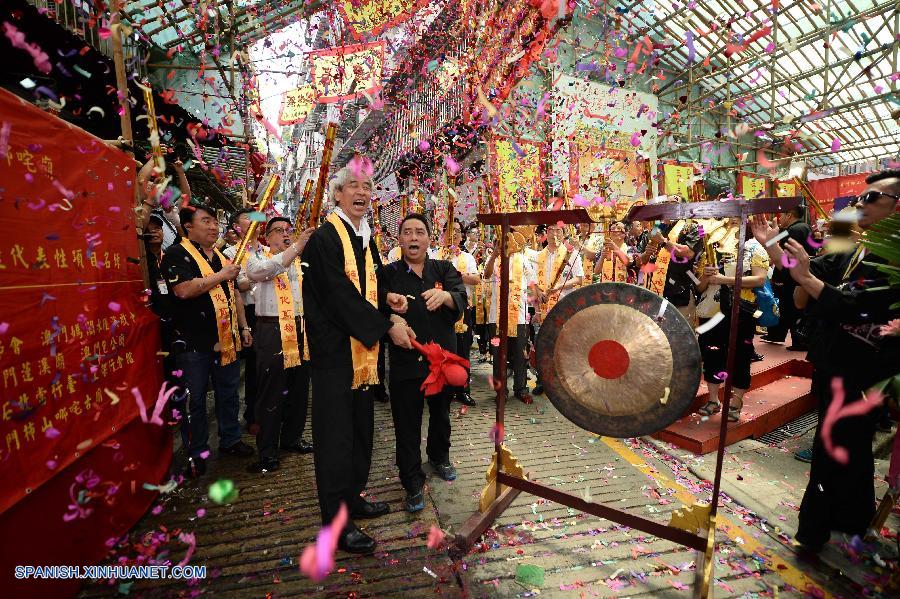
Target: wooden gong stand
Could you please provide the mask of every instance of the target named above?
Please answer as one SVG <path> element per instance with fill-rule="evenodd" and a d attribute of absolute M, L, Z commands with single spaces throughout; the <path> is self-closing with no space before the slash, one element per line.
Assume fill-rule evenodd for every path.
<path fill-rule="evenodd" d="M 727 418 L 722 417 L 718 444 L 711 502 L 708 508 L 694 513 L 706 526 L 706 534 L 699 534 L 671 525 L 662 524 L 598 502 L 586 501 L 579 497 L 524 478 L 503 469 L 504 464 L 502 439 L 496 438 L 494 461 L 496 472 L 494 500 L 482 511 L 477 511 L 464 522 L 454 539 L 456 551 L 465 553 L 511 504 L 520 492 L 524 491 L 574 509 L 618 523 L 688 547 L 697 551 L 695 595 L 704 599 L 712 596 L 712 572 L 716 518 L 727 429 Z M 748 217 L 753 214 L 786 212 L 802 204 L 802 197 L 785 198 L 762 198 L 751 200 L 713 201 L 681 204 L 667 203 L 634 206 L 626 219 L 646 221 L 736 217 L 740 219 L 734 290 L 734 297 L 739 297 L 743 274 L 743 258 Z M 483 225 L 500 225 L 500 296 L 498 304 L 499 317 L 498 379 L 496 383 L 496 426 L 503 427 L 507 388 L 509 262 L 507 254 L 507 238 L 511 226 L 563 223 L 568 224 L 592 222 L 585 209 L 557 211 L 477 214 L 477 218 Z M 732 301 L 730 327 L 722 415 L 727 414 L 730 406 L 737 335 L 739 301 Z"/>

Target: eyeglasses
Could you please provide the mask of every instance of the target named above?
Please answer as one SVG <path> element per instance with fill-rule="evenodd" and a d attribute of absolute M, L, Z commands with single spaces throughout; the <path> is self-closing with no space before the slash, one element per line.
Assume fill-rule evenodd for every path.
<path fill-rule="evenodd" d="M 882 196 L 888 197 L 896 200 L 900 199 L 900 195 L 891 194 L 882 192 L 874 191 L 870 191 L 859 195 L 856 201 L 861 204 L 869 204 L 877 202 L 880 198 Z"/>
<path fill-rule="evenodd" d="M 293 228 L 288 228 L 276 227 L 269 230 L 268 234 L 275 234 L 282 235 L 287 234 L 293 231 Z"/>

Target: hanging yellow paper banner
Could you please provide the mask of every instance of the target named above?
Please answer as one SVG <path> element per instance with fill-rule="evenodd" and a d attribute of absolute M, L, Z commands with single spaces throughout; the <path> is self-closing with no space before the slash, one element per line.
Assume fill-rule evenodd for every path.
<path fill-rule="evenodd" d="M 349 45 L 309 53 L 312 63 L 313 84 L 318 102 L 328 103 L 353 99 L 365 93 L 374 93 L 382 87 L 382 75 L 384 66 L 386 42 L 380 41 L 374 43 Z"/>
<path fill-rule="evenodd" d="M 285 126 L 303 122 L 315 106 L 315 89 L 310 84 L 306 86 L 290 90 L 284 94 L 278 121 L 279 125 Z"/>

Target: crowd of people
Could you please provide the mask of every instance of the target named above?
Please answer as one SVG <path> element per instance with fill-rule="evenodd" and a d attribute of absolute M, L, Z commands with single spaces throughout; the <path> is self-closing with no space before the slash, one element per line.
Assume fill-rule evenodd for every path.
<path fill-rule="evenodd" d="M 347 167 L 335 173 L 328 190 L 333 209 L 318 229 L 295 230 L 292 218 L 269 217 L 239 256 L 237 247 L 259 213 L 247 208 L 230 215 L 224 235 L 216 211 L 203 203 L 180 201 L 179 208 L 154 189 L 150 169 L 142 169 L 143 214 L 152 307 L 161 317 L 167 374 L 185 391 L 176 396 L 188 476 L 203 475 L 210 450 L 206 403 L 208 389 L 214 394 L 219 453 L 250 459 L 247 469 L 254 474 L 278 470 L 280 452 L 313 453 L 322 521 L 329 524 L 343 503 L 351 514 L 338 543 L 347 552 L 371 552 L 376 544 L 353 521 L 388 514 L 388 504 L 363 500 L 372 456 L 375 400 L 390 402 L 396 438 L 396 460 L 408 512 L 423 510 L 425 476 L 420 449 L 424 405 L 429 406 L 426 452 L 431 471 L 448 482 L 457 476 L 450 457 L 451 401 L 475 406 L 469 383 L 426 397 L 421 387 L 429 371 L 412 342 L 434 342 L 468 360 L 474 347 L 481 362 L 492 362 L 497 376 L 497 336 L 500 284 L 499 243 L 484 226 L 451 220 L 437 232 L 427 216 L 414 212 L 402 216 L 395 237 L 384 232 L 389 247 L 380 247 L 368 219 L 373 192 L 370 178 Z M 622 222 L 516 228 L 509 240 L 509 325 L 512 396 L 526 403 L 543 391 L 540 380 L 529 390 L 528 355 L 545 316 L 562 297 L 585 285 L 604 281 L 645 286 L 666 298 L 700 334 L 699 339 L 710 400 L 699 411 L 710 418 L 719 412 L 732 303 L 739 301 L 738 340 L 732 378 L 734 393 L 726 418 L 738 422 L 750 377 L 761 308 L 774 309 L 759 298 L 772 285 L 781 317 L 762 334 L 763 342 L 783 343 L 790 332 L 793 349 L 815 348 L 809 358 L 815 366 L 813 389 L 824 411 L 833 397 L 832 379 L 840 376 L 847 401 L 857 400 L 874 382 L 898 370 L 898 340 L 879 335 L 878 327 L 888 321 L 897 290 L 878 291 L 886 279 L 856 242 L 850 250 L 815 256 L 821 247 L 802 207 L 773 221 L 758 216 L 747 230 L 740 295 L 734 297 L 738 223 L 728 221 Z M 824 450 L 818 433 L 812 452 L 812 475 L 801 512 L 800 543 L 819 548 L 831 529 L 859 532 L 874 511 L 871 444 L 874 419 L 862 416 L 833 430 L 852 453 L 849 465 L 838 464 Z M 894 212 L 900 193 L 900 171 L 887 171 L 873 177 L 857 208 L 861 230 Z M 255 449 L 241 440 L 239 385 L 244 362 L 244 423 L 256 437 Z M 304 438 L 310 397 L 312 402 L 311 442 Z M 186 197 L 190 193 L 177 162 L 174 169 Z M 657 201 L 680 202 L 679 196 L 668 196 Z"/>

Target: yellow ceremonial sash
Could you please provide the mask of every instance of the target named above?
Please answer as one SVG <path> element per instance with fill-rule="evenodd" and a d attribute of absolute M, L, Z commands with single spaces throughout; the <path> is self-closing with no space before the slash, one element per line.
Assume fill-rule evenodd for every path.
<path fill-rule="evenodd" d="M 610 258 L 606 259 L 602 258 L 601 277 L 601 282 L 627 282 L 627 266 L 621 263 L 615 254 L 611 253 Z M 627 245 L 623 243 L 619 249 L 627 254 Z"/>
<path fill-rule="evenodd" d="M 455 330 L 456 334 L 463 334 L 468 330 L 468 326 L 465 323 L 465 309 L 463 313 L 455 324 Z M 456 268 L 462 276 L 466 267 L 466 261 L 463 253 L 460 251 L 457 258 Z M 442 248 L 439 255 L 440 259 L 442 259 L 450 261 L 450 257 L 451 251 L 447 249 Z"/>
<path fill-rule="evenodd" d="M 511 255 L 510 272 L 509 297 L 508 302 L 508 337 L 517 337 L 517 328 L 519 320 L 519 313 L 521 308 L 523 289 L 522 281 L 523 271 L 523 262 L 524 256 L 520 253 Z M 499 310 L 499 300 L 498 302 L 498 312 Z"/>
<path fill-rule="evenodd" d="M 666 284 L 668 267 L 671 261 L 671 255 L 667 248 L 661 247 L 657 255 L 657 258 L 655 263 L 656 267 L 649 278 L 649 283 L 648 288 L 658 295 L 662 296 Z M 679 221 L 672 229 L 669 233 L 668 240 L 676 244 L 679 236 L 686 225 L 686 221 Z"/>
<path fill-rule="evenodd" d="M 374 385 L 379 383 L 378 370 L 379 342 L 375 343 L 372 348 L 368 348 L 358 340 L 351 336 L 350 343 L 353 371 L 352 389 L 356 389 L 366 385 Z M 343 253 L 345 274 L 361 294 L 361 285 L 355 255 L 351 241 L 343 222 L 338 215 L 332 212 L 326 219 L 335 229 L 340 239 Z M 377 309 L 377 281 L 371 248 L 367 246 L 364 250 L 365 254 L 366 300 Z"/>
<path fill-rule="evenodd" d="M 288 275 L 284 272 L 274 277 L 273 282 L 278 308 L 278 316 L 283 358 L 284 368 L 299 366 L 301 362 L 296 324 L 296 319 L 294 315 L 294 299 Z M 263 252 L 266 258 L 271 258 L 272 254 L 267 250 Z"/>
<path fill-rule="evenodd" d="M 545 315 L 555 306 L 559 299 L 559 295 L 555 293 L 551 296 L 548 292 L 551 287 L 557 282 L 568 254 L 567 249 L 563 246 L 558 246 L 551 272 L 546 272 L 546 258 L 550 251 L 545 247 L 538 255 L 538 280 L 543 292 L 547 295 L 547 301 L 542 307 L 542 314 Z"/>
<path fill-rule="evenodd" d="M 488 320 L 488 312 L 491 299 L 492 285 L 484 283 L 483 276 L 482 281 L 476 285 L 474 294 L 475 296 L 475 323 L 479 325 L 485 324 Z"/>
<path fill-rule="evenodd" d="M 229 280 L 227 283 L 231 300 L 226 296 L 220 285 L 216 285 L 208 291 L 212 300 L 216 317 L 217 330 L 219 342 L 220 364 L 224 366 L 234 362 L 241 347 L 237 327 L 238 323 L 234 282 Z M 215 274 L 207 260 L 188 239 L 182 238 L 181 244 L 198 266 L 202 276 L 207 277 Z M 223 265 L 230 261 L 217 249 L 213 249 Z"/>

